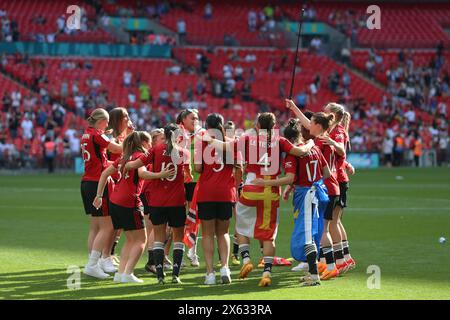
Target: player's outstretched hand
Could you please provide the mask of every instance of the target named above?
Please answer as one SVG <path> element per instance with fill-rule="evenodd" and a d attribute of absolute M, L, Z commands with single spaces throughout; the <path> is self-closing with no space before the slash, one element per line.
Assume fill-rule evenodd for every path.
<path fill-rule="evenodd" d="M 285 99 L 286 104 L 286 108 L 290 110 L 296 108 L 297 108 L 297 107 L 294 102 L 293 100 L 289 99 Z"/>

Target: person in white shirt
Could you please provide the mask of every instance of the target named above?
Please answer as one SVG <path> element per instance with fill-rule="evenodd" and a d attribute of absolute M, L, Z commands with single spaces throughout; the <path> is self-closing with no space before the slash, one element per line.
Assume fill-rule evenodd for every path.
<path fill-rule="evenodd" d="M 123 74 L 123 83 L 125 87 L 130 87 L 131 85 L 132 77 L 132 73 L 128 70 L 126 70 Z"/>
<path fill-rule="evenodd" d="M 50 43 L 54 43 L 55 41 L 55 35 L 54 33 L 51 33 L 47 34 L 47 42 Z"/>
<path fill-rule="evenodd" d="M 18 91 L 14 91 L 11 93 L 12 105 L 16 109 L 20 107 L 21 99 L 22 97 L 20 92 Z"/>
<path fill-rule="evenodd" d="M 438 155 L 438 164 L 439 166 L 443 166 L 447 164 L 447 155 L 449 143 L 449 139 L 447 131 L 442 130 L 439 135 L 439 139 L 438 146 L 439 144 Z"/>
<path fill-rule="evenodd" d="M 384 159 L 384 164 L 389 167 L 393 166 L 392 165 L 392 155 L 394 144 L 394 142 L 392 138 L 387 133 L 384 139 L 382 147 L 383 151 Z"/>
<path fill-rule="evenodd" d="M 33 122 L 28 118 L 30 117 L 25 117 L 21 124 L 22 132 L 22 136 L 24 140 L 31 140 L 33 136 L 32 132 L 33 128 Z"/>
<path fill-rule="evenodd" d="M 212 18 L 213 7 L 212 6 L 210 3 L 207 3 L 204 8 L 204 15 L 205 19 L 209 19 Z"/>
<path fill-rule="evenodd" d="M 239 65 L 237 66 L 236 66 L 235 70 L 234 70 L 237 82 L 238 81 L 244 80 L 243 79 L 243 72 L 244 72 L 243 68 Z"/>
<path fill-rule="evenodd" d="M 131 90 L 128 94 L 128 102 L 133 105 L 136 103 L 136 96 Z"/>
<path fill-rule="evenodd" d="M 405 116 L 408 122 L 411 123 L 415 123 L 416 117 L 415 111 L 414 111 L 412 107 L 408 112 L 405 113 Z"/>
<path fill-rule="evenodd" d="M 257 13 L 254 11 L 252 10 L 248 12 L 248 16 L 247 17 L 248 21 L 248 25 L 249 31 L 253 32 L 254 31 L 256 30 L 257 22 Z"/>
<path fill-rule="evenodd" d="M 312 82 L 309 86 L 310 95 L 312 99 L 313 103 L 317 102 L 316 101 L 316 96 L 318 92 L 317 88 L 314 82 Z"/>
<path fill-rule="evenodd" d="M 60 15 L 62 16 L 58 17 L 57 22 L 57 27 L 59 32 L 63 32 L 65 28 L 65 20 L 64 15 Z"/>
<path fill-rule="evenodd" d="M 186 24 L 184 20 L 179 20 L 177 23 L 177 30 L 180 35 L 182 34 L 186 34 Z"/>
<path fill-rule="evenodd" d="M 177 31 L 179 36 L 180 42 L 180 44 L 184 44 L 185 43 L 186 33 L 186 22 L 183 20 L 179 20 L 177 23 Z"/>
<path fill-rule="evenodd" d="M 72 155 L 72 157 L 79 156 L 80 154 L 80 140 L 75 134 L 73 137 L 69 139 L 71 153 Z"/>
<path fill-rule="evenodd" d="M 317 37 L 316 37 L 314 38 L 313 38 L 310 44 L 311 51 L 315 52 L 319 52 L 322 44 L 321 39 Z"/>
<path fill-rule="evenodd" d="M 84 104 L 84 97 L 80 94 L 77 93 L 74 98 L 76 108 L 78 117 L 79 116 L 83 116 L 83 118 L 85 113 Z"/>

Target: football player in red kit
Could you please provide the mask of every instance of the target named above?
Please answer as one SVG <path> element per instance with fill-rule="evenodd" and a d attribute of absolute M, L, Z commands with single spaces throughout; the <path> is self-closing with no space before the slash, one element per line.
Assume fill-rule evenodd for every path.
<path fill-rule="evenodd" d="M 286 99 L 286 107 L 293 111 L 304 127 L 310 131 L 311 135 L 316 136 L 315 143 L 321 150 L 329 166 L 331 174 L 330 178 L 323 180 L 328 191 L 329 201 L 324 216 L 324 227 L 321 244 L 320 256 L 320 262 L 318 267 L 321 274 L 321 280 L 327 280 L 339 276 L 339 270 L 336 265 L 333 249 L 333 239 L 340 238 L 340 230 L 332 227 L 333 213 L 339 200 L 340 192 L 339 185 L 337 181 L 336 166 L 336 153 L 342 153 L 343 147 L 343 143 L 333 141 L 327 134 L 320 134 L 320 130 L 316 130 L 316 122 L 313 129 L 311 125 L 313 122 L 307 118 L 295 104 L 292 100 Z M 329 115 L 330 118 L 334 119 L 334 115 Z M 318 132 L 319 136 L 316 135 Z"/>
<path fill-rule="evenodd" d="M 160 284 L 165 284 L 163 268 L 164 254 L 164 243 L 166 239 L 166 225 L 172 227 L 174 244 L 173 249 L 173 258 L 172 283 L 181 283 L 179 276 L 180 269 L 184 252 L 184 245 L 183 240 L 186 215 L 185 205 L 186 201 L 184 181 L 184 165 L 190 161 L 190 155 L 189 151 L 180 147 L 176 138 L 181 136 L 178 126 L 174 124 L 169 124 L 164 127 L 165 143 L 158 145 L 151 149 L 149 153 L 140 157 L 137 161 L 128 162 L 125 167 L 125 171 L 138 168 L 145 165 L 152 164 L 153 171 L 158 172 L 167 168 L 174 169 L 176 174 L 168 178 L 154 180 L 152 187 L 153 192 L 150 198 L 150 218 L 154 227 L 154 238 L 155 240 L 153 250 L 158 280 Z"/>
<path fill-rule="evenodd" d="M 198 183 L 198 194 L 197 198 L 198 216 L 201 221 L 202 231 L 202 244 L 205 257 L 206 270 L 205 285 L 211 285 L 216 284 L 216 280 L 213 263 L 214 243 L 214 237 L 216 237 L 218 245 L 221 264 L 220 274 L 223 285 L 231 283 L 230 271 L 228 264 L 230 249 L 230 240 L 228 232 L 231 216 L 232 218 L 233 208 L 237 200 L 236 193 L 236 185 L 233 173 L 234 167 L 234 163 L 226 163 L 226 155 L 208 146 L 207 142 L 204 142 L 199 139 L 196 143 L 195 148 L 194 164 L 195 170 L 201 174 Z M 224 127 L 224 121 L 222 116 L 216 113 L 207 115 L 206 124 L 206 128 L 210 136 L 225 141 L 226 137 Z"/>
<path fill-rule="evenodd" d="M 127 171 L 120 177 L 110 197 L 110 209 L 113 225 L 115 230 L 123 229 L 127 238 L 121 253 L 121 260 L 118 271 L 114 277 L 114 282 L 122 282 L 126 283 L 131 282 L 141 283 L 143 281 L 134 275 L 134 269 L 145 248 L 146 240 L 146 232 L 144 224 L 142 203 L 140 196 L 142 190 L 144 179 L 155 179 L 166 178 L 173 174 L 175 171 L 163 170 L 157 173 L 147 171 L 144 167 L 138 169 Z M 114 163 L 103 172 L 98 185 L 97 194 L 93 204 L 96 208 L 102 206 L 102 194 L 108 177 L 119 172 L 120 168 L 128 161 L 132 161 L 146 155 L 147 150 L 151 147 L 151 138 L 148 133 L 140 131 L 131 133 L 124 141 L 124 150 L 122 158 L 116 159 Z"/>
<path fill-rule="evenodd" d="M 274 180 L 280 173 L 280 156 L 283 152 L 300 156 L 308 152 L 314 144 L 311 140 L 305 146 L 295 147 L 287 139 L 280 137 L 275 129 L 276 119 L 274 113 L 262 113 L 258 116 L 253 134 L 244 135 L 234 142 L 225 142 L 213 139 L 208 134 L 204 135 L 203 139 L 219 150 L 238 149 L 245 157 L 247 178 L 237 205 L 236 229 L 238 234 L 239 248 L 243 262 L 239 278 L 246 278 L 253 269 L 253 265 L 250 258 L 250 237 L 263 241 L 264 270 L 259 286 L 271 286 L 271 274 L 275 252 L 275 241 L 278 223 L 280 188 L 259 186 L 252 184 L 253 179 L 260 178 Z"/>
<path fill-rule="evenodd" d="M 149 204 L 152 191 L 152 180 L 145 180 L 144 183 L 142 192 L 140 197 L 142 201 L 144 208 L 144 214 L 147 236 L 148 261 L 145 266 L 145 270 L 151 273 L 156 274 L 156 269 L 155 265 L 153 252 L 154 238 L 153 225 L 150 219 L 150 208 Z M 151 131 L 152 142 L 152 146 L 156 146 L 161 144 L 165 142 L 164 135 L 164 131 L 162 128 L 158 128 Z M 148 172 L 152 172 L 152 164 L 148 164 L 146 168 Z"/>
<path fill-rule="evenodd" d="M 295 183 L 294 203 L 294 229 L 291 241 L 291 254 L 297 261 L 308 261 L 308 271 L 305 276 L 300 278 L 303 286 L 312 286 L 320 284 L 319 274 L 317 268 L 317 246 L 320 242 L 322 229 L 319 219 L 320 204 L 320 193 L 325 194 L 321 181 L 322 177 L 327 178 L 331 175 L 326 161 L 318 147 L 315 146 L 305 155 L 299 158 L 288 154 L 285 160 L 285 177 L 274 180 L 269 180 L 257 179 L 253 181 L 254 184 L 266 186 L 278 186 Z M 298 119 L 291 119 L 285 129 L 284 133 L 285 137 L 295 145 L 299 145 L 303 144 L 300 140 L 300 128 Z M 318 124 L 322 127 L 321 131 L 324 132 L 330 124 L 330 119 L 326 117 L 323 113 L 317 113 L 312 116 L 313 122 Z M 308 132 L 302 127 L 305 139 Z"/>
<path fill-rule="evenodd" d="M 87 120 L 88 122 L 88 127 L 85 131 L 80 141 L 85 170 L 81 183 L 81 194 L 86 214 L 91 215 L 91 219 L 90 230 L 88 238 L 88 245 L 89 259 L 84 269 L 84 274 L 101 279 L 105 279 L 109 276 L 106 272 L 114 272 L 117 270 L 112 263 L 110 258 L 111 248 L 110 246 L 114 231 L 109 214 L 108 201 L 105 201 L 103 206 L 97 209 L 92 204 L 95 197 L 99 180 L 102 173 L 108 166 L 108 162 L 106 152 L 108 150 L 114 153 L 122 153 L 122 146 L 110 140 L 104 133 L 109 123 L 109 115 L 107 111 L 103 109 L 95 109 Z M 103 195 L 106 200 L 110 191 L 106 188 Z"/>
<path fill-rule="evenodd" d="M 348 131 L 350 122 L 350 114 L 344 110 L 344 107 L 338 104 L 331 103 L 326 106 L 325 111 L 326 112 L 334 115 L 336 120 L 330 131 L 329 136 L 330 141 L 336 145 L 342 144 L 343 150 L 340 148 L 336 148 L 336 175 L 340 190 L 340 196 L 336 206 L 333 212 L 333 218 L 331 228 L 337 231 L 332 233 L 334 245 L 333 245 L 337 266 L 341 274 L 355 267 L 356 263 L 350 254 L 349 250 L 347 233 L 342 222 L 342 216 L 344 208 L 347 206 L 347 193 L 349 186 L 349 179 L 346 170 L 346 151 L 349 141 Z"/>
<path fill-rule="evenodd" d="M 111 110 L 109 113 L 110 120 L 108 128 L 111 132 L 112 138 L 111 140 L 118 144 L 122 144 L 125 139 L 134 129 L 134 127 L 129 118 L 128 111 L 124 108 L 119 108 L 119 107 Z M 111 257 L 116 265 L 119 261 L 115 254 L 115 249 L 119 241 L 121 233 L 121 230 L 116 230 L 111 241 Z M 112 162 L 121 157 L 123 153 L 117 153 L 107 152 L 108 160 Z M 119 174 L 113 174 L 112 178 L 116 183 L 119 178 Z"/>

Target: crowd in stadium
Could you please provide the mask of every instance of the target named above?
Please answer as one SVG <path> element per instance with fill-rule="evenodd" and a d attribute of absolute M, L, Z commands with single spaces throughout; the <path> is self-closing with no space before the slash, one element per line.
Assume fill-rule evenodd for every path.
<path fill-rule="evenodd" d="M 415 58 L 421 52 L 405 47 L 395 51 L 396 59 L 388 59 L 387 47 L 365 50 L 360 66 L 354 62 L 355 50 L 344 47 L 342 54 L 347 68 L 326 73 L 319 71 L 307 77 L 301 89 L 294 93 L 295 100 L 302 110 L 316 109 L 324 92 L 333 96 L 336 102 L 344 104 L 352 116 L 351 147 L 354 152 L 378 152 L 386 165 L 415 165 L 414 156 L 421 156 L 424 150 L 436 150 L 438 165 L 448 164 L 450 87 L 448 41 L 438 41 L 428 52 L 424 63 L 416 63 Z M 31 57 L 27 54 L 1 54 L 1 72 L 7 82 L 14 81 L 20 83 L 1 91 L 2 109 L 0 116 L 0 167 L 13 168 L 43 166 L 44 145 L 49 138 L 55 145 L 55 157 L 58 167 L 71 167 L 71 157 L 79 154 L 79 141 L 84 119 L 94 108 L 103 107 L 108 111 L 121 104 L 112 95 L 112 90 L 96 72 L 96 68 L 91 59 L 62 59 L 59 63 L 59 70 L 75 70 L 89 75 L 83 83 L 62 78 L 59 83 L 53 83 L 50 74 L 55 71 L 47 58 Z M 124 70 L 122 79 L 118 79 L 126 90 L 124 101 L 135 124 L 142 129 L 151 130 L 173 120 L 182 107 L 192 107 L 203 109 L 238 110 L 250 103 L 259 111 L 273 110 L 273 101 L 262 96 L 256 88 L 263 72 L 275 77 L 274 86 L 281 104 L 287 93 L 289 82 L 282 74 L 289 73 L 292 57 L 290 51 L 258 67 L 262 55 L 250 53 L 240 58 L 230 50 L 228 60 L 212 68 L 217 51 L 209 44 L 196 57 L 194 63 L 178 58 L 166 69 L 166 74 L 172 77 L 192 75 L 194 80 L 185 87 L 173 86 L 157 90 L 141 73 Z M 218 3 L 202 4 L 161 1 L 145 6 L 138 1 L 136 7 L 122 6 L 114 1 L 91 1 L 92 7 L 82 11 L 81 33 L 98 29 L 93 12 L 99 13 L 98 18 L 109 15 L 126 16 L 144 16 L 157 19 L 170 28 L 172 18 L 178 22 L 184 20 L 185 42 L 189 43 L 190 28 L 193 22 L 185 17 L 196 14 L 203 20 L 212 21 L 226 12 Z M 305 21 L 324 21 L 351 37 L 355 44 L 364 28 L 364 16 L 358 8 L 325 10 L 320 5 L 306 8 Z M 292 17 L 289 6 L 270 6 L 259 2 L 257 7 L 245 7 L 242 17 L 247 32 L 273 30 L 276 22 Z M 59 39 L 42 33 L 32 34 L 28 25 L 25 29 L 14 11 L 0 8 L 2 26 L 1 39 L 7 42 L 16 41 L 25 34 L 35 41 L 55 42 Z M 358 69 L 375 84 L 365 85 L 382 87 L 381 99 L 368 99 L 355 89 L 355 76 L 351 68 Z M 63 16 L 48 16 L 38 13 L 29 14 L 30 25 L 50 26 L 58 35 L 66 32 Z M 174 37 L 151 34 L 145 35 L 131 35 L 131 44 L 149 43 L 174 45 Z M 288 111 L 276 107 L 276 114 L 281 123 L 288 120 Z M 310 48 L 317 48 L 317 39 L 313 38 Z M 309 55 L 320 55 L 314 50 L 309 50 Z M 236 121 L 251 126 L 251 121 Z M 301 67 L 302 53 L 299 60 Z"/>

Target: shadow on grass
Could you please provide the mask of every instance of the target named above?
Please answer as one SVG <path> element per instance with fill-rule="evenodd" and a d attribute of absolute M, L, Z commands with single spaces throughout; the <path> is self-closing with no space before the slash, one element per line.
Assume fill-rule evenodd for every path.
<path fill-rule="evenodd" d="M 182 269 L 181 277 L 183 284 L 170 284 L 171 273 L 167 272 L 167 284 L 163 285 L 158 284 L 155 276 L 147 273 L 141 269 L 136 269 L 135 274 L 144 280 L 144 284 L 115 284 L 111 278 L 107 280 L 98 280 L 81 274 L 81 288 L 77 290 L 70 290 L 67 286 L 67 280 L 70 275 L 61 269 L 50 269 L 0 274 L 0 299 L 156 299 L 209 299 L 219 298 L 223 295 L 238 295 L 235 299 L 245 299 L 245 293 L 269 292 L 282 288 L 293 288 L 298 287 L 298 274 L 290 272 L 279 272 L 275 270 L 273 274 L 273 282 L 271 287 L 259 288 L 258 284 L 262 270 L 258 269 L 253 272 L 247 280 L 238 280 L 238 269 L 232 270 L 232 283 L 228 285 L 203 286 L 204 278 L 204 270 L 191 268 Z M 272 299 L 278 298 L 274 295 Z M 220 281 L 219 274 L 217 280 Z"/>

